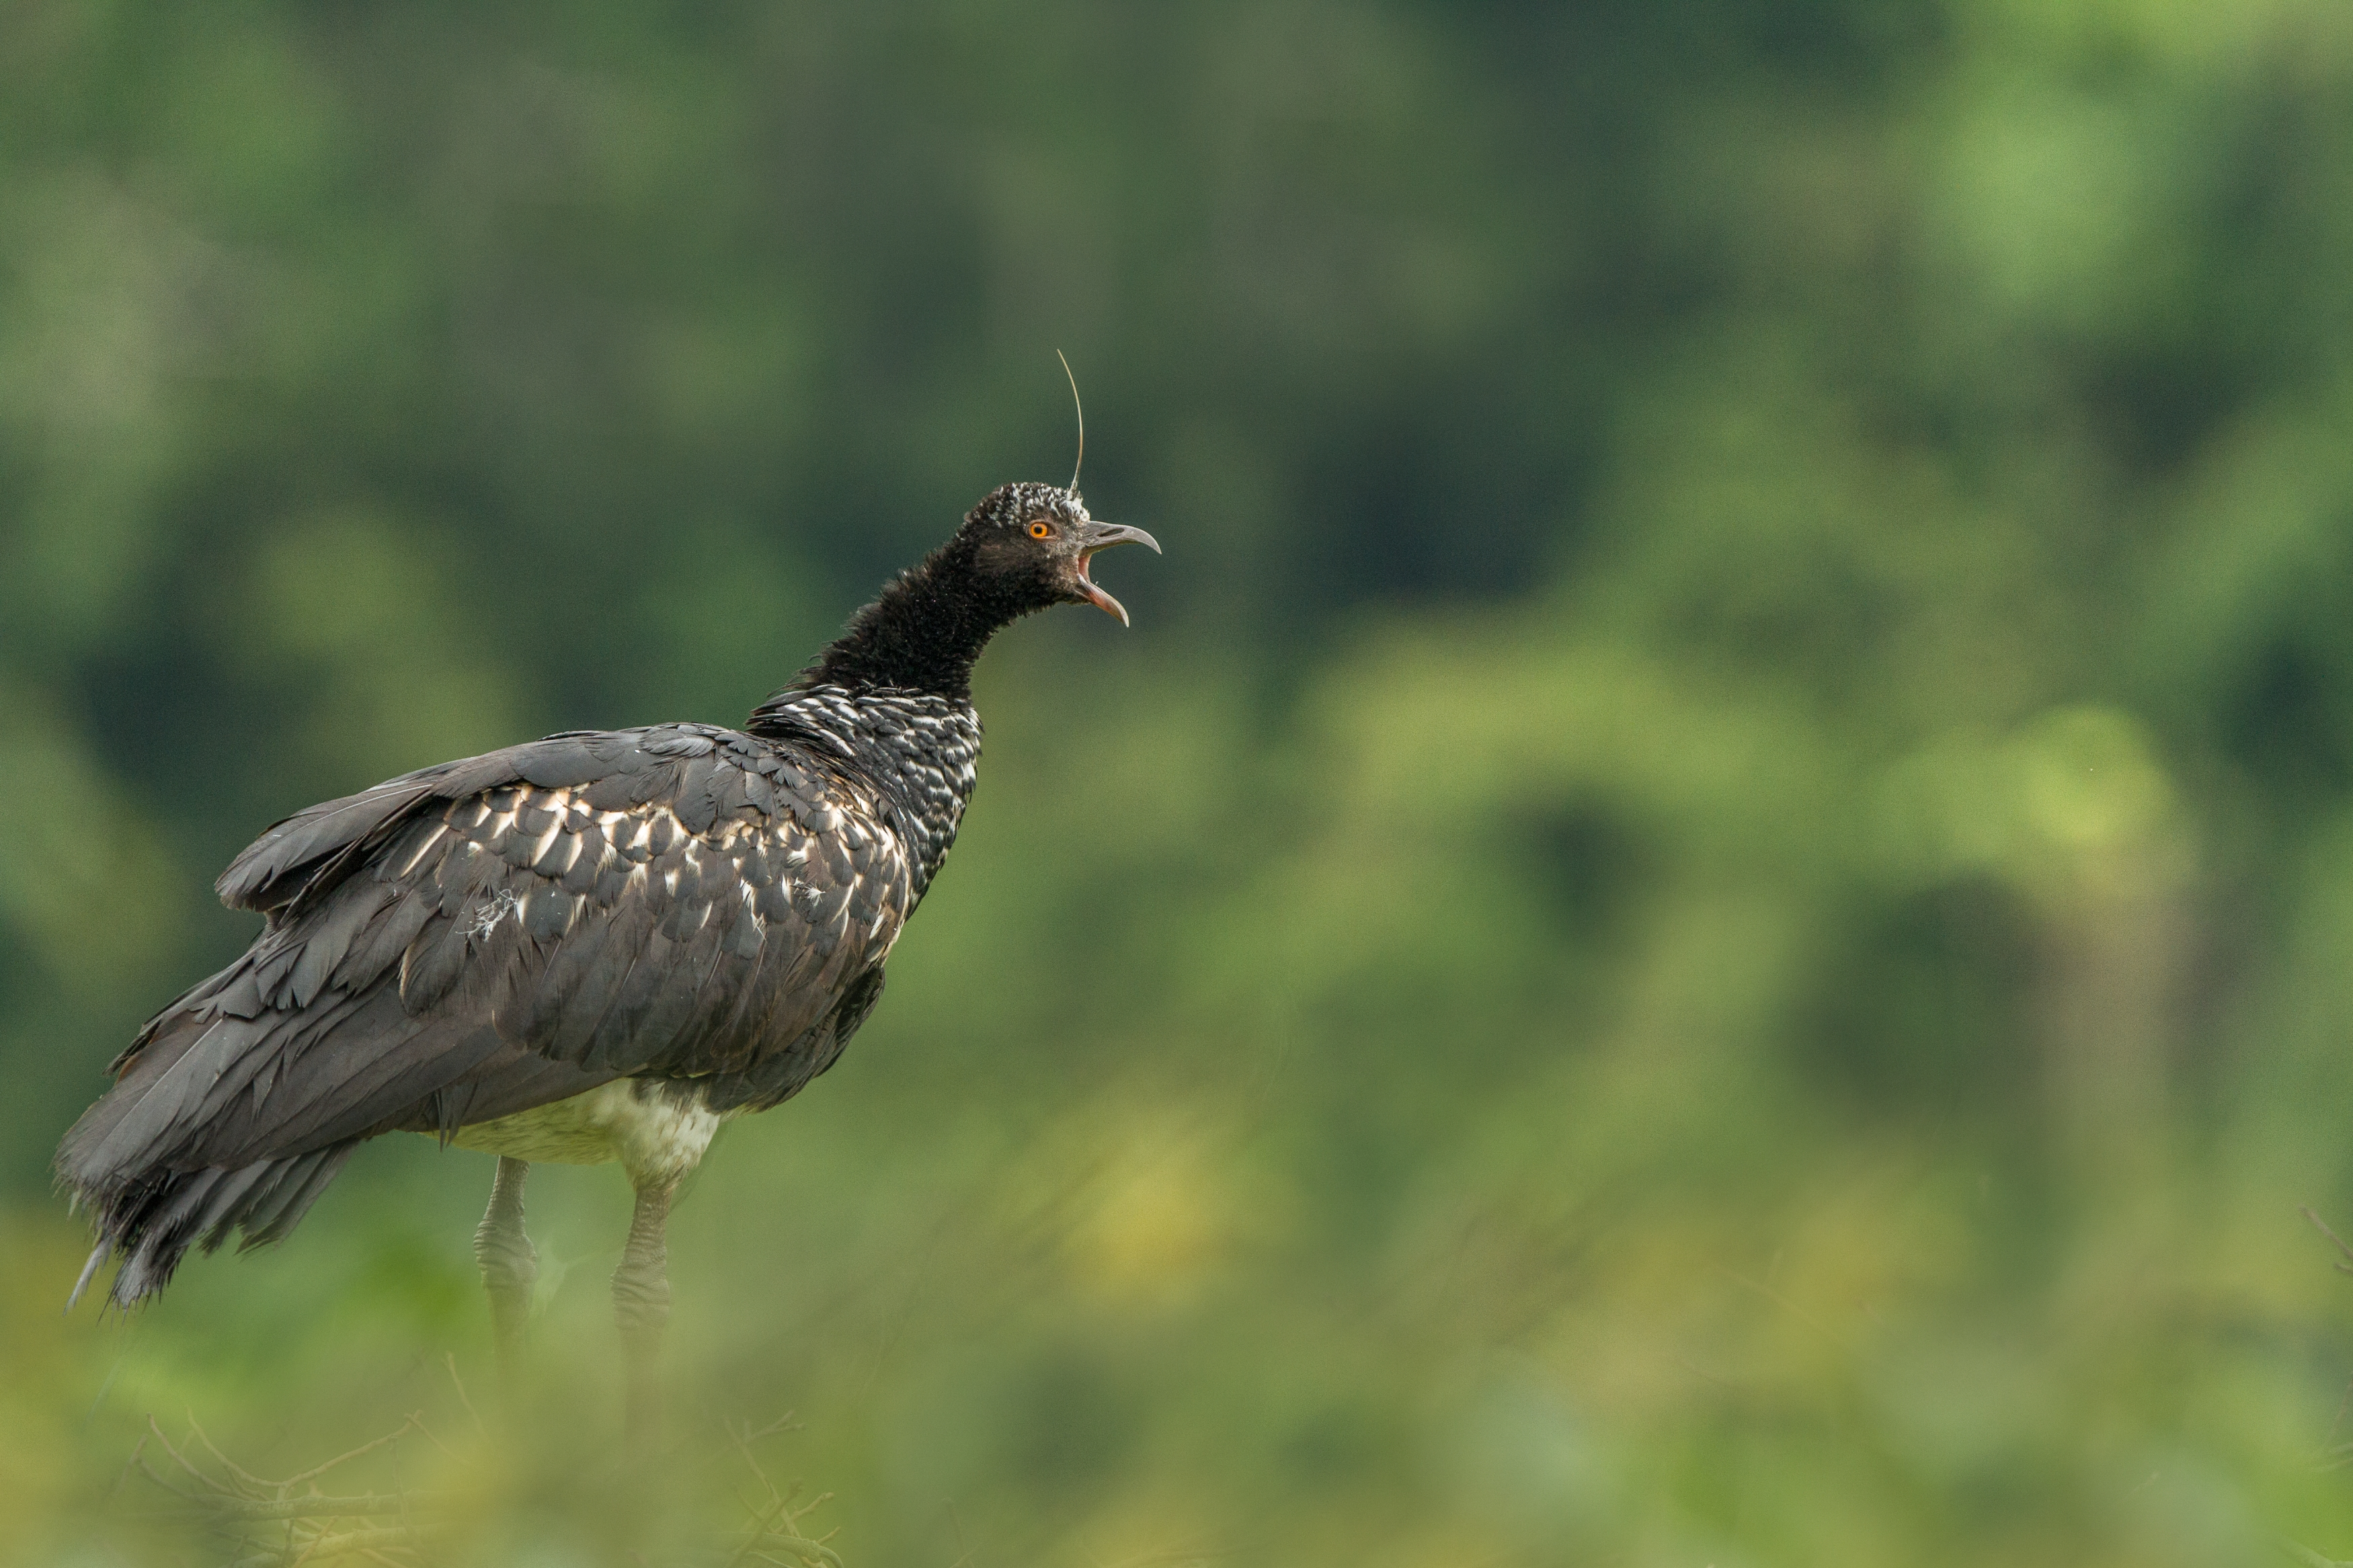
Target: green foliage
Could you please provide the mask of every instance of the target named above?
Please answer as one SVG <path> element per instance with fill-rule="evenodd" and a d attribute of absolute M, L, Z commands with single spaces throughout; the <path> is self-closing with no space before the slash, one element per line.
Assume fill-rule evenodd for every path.
<path fill-rule="evenodd" d="M 980 672 L 990 750 L 963 844 L 894 962 L 890 998 L 839 1068 L 789 1108 L 728 1131 L 674 1223 L 675 1390 L 683 1431 L 799 1415 L 791 1455 L 851 1565 L 1136 1563 L 2242 1563 L 2280 1535 L 2353 1556 L 2353 1488 L 2326 1468 L 2353 1366 L 2352 1292 L 2295 1209 L 2353 1216 L 2353 466 L 2343 434 L 2353 400 L 2353 14 L 2331 1 L 1409 6 L 155 7 L 81 0 L 0 14 L 0 1557 L 48 1563 L 205 1560 L 105 1499 L 153 1412 L 174 1435 L 190 1410 L 241 1465 L 289 1475 L 427 1412 L 459 1434 L 443 1356 L 487 1384 L 488 1329 L 466 1247 L 490 1162 L 413 1140 L 367 1149 L 286 1247 L 205 1261 L 134 1321 L 57 1316 L 81 1247 L 45 1183 L 47 1152 L 140 1018 L 251 934 L 208 900 L 208 876 L 269 820 L 396 771 L 553 729 L 741 714 L 991 485 L 1065 472 L 1060 345 L 1088 391 L 1096 509 L 1153 528 L 1168 556 L 1105 562 L 1136 630 L 1071 614 L 1013 628 Z M 744 1516 L 700 1479 L 653 1500 L 592 1486 L 618 1379 L 602 1288 L 627 1219 L 617 1174 L 550 1170 L 532 1189 L 545 1296 L 525 1440 L 417 1461 L 475 1500 L 452 1561 L 586 1563 Z"/>

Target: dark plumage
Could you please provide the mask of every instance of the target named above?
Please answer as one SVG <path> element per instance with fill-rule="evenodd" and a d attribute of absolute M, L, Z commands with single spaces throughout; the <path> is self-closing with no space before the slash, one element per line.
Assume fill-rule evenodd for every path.
<path fill-rule="evenodd" d="M 237 858 L 216 884 L 223 901 L 268 920 L 249 952 L 163 1009 L 112 1065 L 117 1083 L 66 1135 L 57 1163 L 62 1181 L 95 1215 L 100 1241 L 83 1282 L 111 1251 L 121 1258 L 110 1295 L 126 1306 L 162 1288 L 189 1246 L 283 1238 L 361 1141 L 400 1129 L 493 1150 L 515 1160 L 617 1158 L 662 1204 L 723 1116 L 777 1105 L 829 1067 L 881 996 L 884 958 L 948 852 L 974 784 L 981 726 L 968 699 L 971 666 L 992 633 L 1020 616 L 1059 603 L 1092 603 L 1126 618 L 1085 573 L 1095 551 L 1148 534 L 1092 521 L 1073 490 L 1019 483 L 992 492 L 948 542 L 887 587 L 803 673 L 758 709 L 743 732 L 693 723 L 568 733 L 422 770 L 287 817 Z M 508 1247 L 528 1269 L 516 1165 Z"/>

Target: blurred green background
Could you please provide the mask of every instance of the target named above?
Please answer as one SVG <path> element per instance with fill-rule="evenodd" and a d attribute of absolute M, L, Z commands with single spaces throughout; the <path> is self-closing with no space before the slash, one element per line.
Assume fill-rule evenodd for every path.
<path fill-rule="evenodd" d="M 785 1110 L 728 1130 L 672 1227 L 679 1426 L 799 1414 L 786 1468 L 838 1496 L 812 1519 L 854 1568 L 1181 1563 L 1778 1565 L 2247 1563 L 2284 1535 L 2353 1557 L 2353 1479 L 2328 1468 L 2353 1368 L 2353 1289 L 2296 1209 L 2353 1217 L 2353 12 L 2339 0 L 1706 0 L 1535 5 L 148 5 L 24 0 L 0 9 L 0 1558 L 86 1564 L 213 1562 L 104 1501 L 151 1410 L 277 1475 L 454 1400 L 442 1358 L 486 1384 L 489 1338 L 468 1246 L 490 1161 L 405 1139 L 369 1147 L 283 1248 L 194 1263 L 131 1322 L 57 1312 L 86 1243 L 47 1184 L 48 1151 L 142 1018 L 250 938 L 207 883 L 270 820 L 401 770 L 562 728 L 741 716 L 998 481 L 1068 474 L 1067 351 L 1088 399 L 1090 502 L 1166 544 L 1105 562 L 1135 629 L 1075 612 L 1018 626 L 983 663 L 989 752 L 961 847 L 894 962 L 892 994 L 839 1068 Z M 605 1283 L 628 1214 L 618 1173 L 542 1168 L 532 1215 L 547 1268 L 541 1398 L 586 1456 L 616 1398 Z M 488 1491 L 468 1562 L 602 1563 L 617 1539 L 522 1482 Z"/>

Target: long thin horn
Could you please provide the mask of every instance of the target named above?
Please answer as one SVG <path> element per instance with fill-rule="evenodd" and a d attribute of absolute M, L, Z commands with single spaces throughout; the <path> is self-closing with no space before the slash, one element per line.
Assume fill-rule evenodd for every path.
<path fill-rule="evenodd" d="M 1078 453 L 1070 487 L 1071 492 L 1076 495 L 1080 469 L 1082 466 L 1084 440 L 1083 412 L 1074 377 L 1065 355 L 1057 348 L 1058 360 L 1061 362 L 1071 387 L 1078 423 Z"/>

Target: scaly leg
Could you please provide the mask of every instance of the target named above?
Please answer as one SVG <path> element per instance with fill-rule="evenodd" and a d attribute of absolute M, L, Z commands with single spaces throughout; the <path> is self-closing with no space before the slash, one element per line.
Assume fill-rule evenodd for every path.
<path fill-rule="evenodd" d="M 670 1300 L 664 1230 L 675 1184 L 644 1186 L 637 1189 L 633 1221 L 621 1263 L 611 1279 L 616 1313 L 622 1344 L 627 1382 L 624 1423 L 625 1438 L 634 1447 L 649 1447 L 659 1435 L 660 1398 L 657 1371 L 660 1346 L 670 1314 Z"/>
<path fill-rule="evenodd" d="M 521 1352 L 537 1273 L 535 1250 L 525 1234 L 523 1193 L 529 1167 L 523 1160 L 503 1157 L 498 1160 L 490 1205 L 476 1233 L 474 1249 L 491 1306 L 501 1385 L 512 1394 L 520 1370 Z"/>

